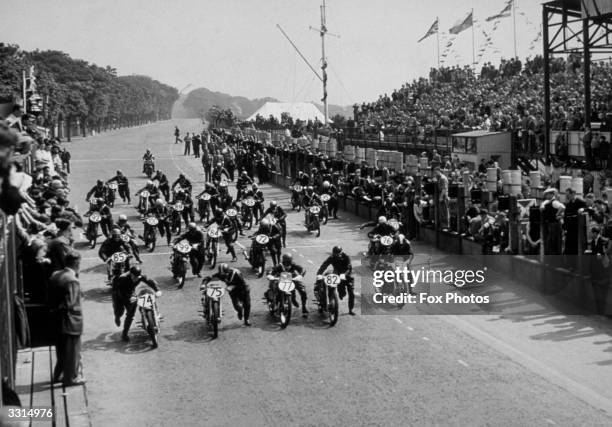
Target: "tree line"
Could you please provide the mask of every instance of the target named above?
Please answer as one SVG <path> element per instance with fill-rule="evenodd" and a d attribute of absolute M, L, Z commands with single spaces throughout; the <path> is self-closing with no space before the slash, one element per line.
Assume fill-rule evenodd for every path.
<path fill-rule="evenodd" d="M 118 76 L 116 69 L 109 66 L 103 68 L 83 60 L 72 58 L 64 52 L 52 50 L 25 52 L 17 46 L 0 43 L 0 102 L 10 102 L 22 97 L 22 73 L 34 65 L 37 90 L 43 99 L 43 111 L 37 118 L 39 125 L 52 127 L 61 122 L 72 123 L 77 119 L 89 129 L 101 130 L 115 127 L 136 125 L 152 121 L 170 119 L 173 105 L 179 96 L 177 89 L 143 75 Z"/>

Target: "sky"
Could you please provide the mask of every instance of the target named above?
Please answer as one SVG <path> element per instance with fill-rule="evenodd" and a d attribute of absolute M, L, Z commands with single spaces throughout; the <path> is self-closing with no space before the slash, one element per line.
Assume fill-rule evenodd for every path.
<path fill-rule="evenodd" d="M 320 72 L 321 42 L 318 32 L 308 29 L 320 26 L 320 0 L 22 0 L 11 4 L 11 12 L 0 15 L 0 41 L 17 44 L 25 50 L 50 49 L 59 50 L 101 66 L 112 65 L 120 75 L 144 74 L 182 90 L 203 87 L 216 91 L 253 98 L 269 96 L 286 102 L 309 101 L 320 102 L 322 90 L 320 81 L 297 54 L 275 25 L 280 24 L 313 66 Z M 491 35 L 491 42 L 479 62 L 498 63 L 500 59 L 514 56 L 514 29 L 512 17 L 501 19 L 496 30 L 492 32 L 493 22 L 486 22 L 486 18 L 501 11 L 508 0 L 327 0 L 327 29 L 340 37 L 327 36 L 325 45 L 328 62 L 328 100 L 330 104 L 349 105 L 373 100 L 414 79 L 428 74 L 430 68 L 437 66 L 438 39 L 435 35 L 417 43 L 438 16 L 440 21 L 440 55 L 444 53 L 449 28 L 474 9 L 474 47 L 476 59 L 485 43 L 485 33 Z M 542 52 L 542 38 L 534 42 L 540 29 L 541 11 L 540 0 L 515 0 L 517 52 L 521 59 Z M 468 65 L 472 59 L 472 30 L 468 29 L 457 36 L 443 65 Z"/>

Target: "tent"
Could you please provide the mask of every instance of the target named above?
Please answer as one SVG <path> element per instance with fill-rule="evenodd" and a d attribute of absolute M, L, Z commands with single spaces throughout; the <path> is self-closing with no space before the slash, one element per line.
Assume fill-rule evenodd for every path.
<path fill-rule="evenodd" d="M 301 120 L 305 121 L 318 119 L 322 123 L 325 121 L 324 116 L 318 108 L 314 104 L 305 102 L 299 103 L 267 102 L 248 118 L 247 121 L 255 121 L 257 114 L 267 119 L 270 115 L 274 116 L 277 120 L 281 121 L 281 114 L 285 112 L 289 114 L 294 120 Z"/>

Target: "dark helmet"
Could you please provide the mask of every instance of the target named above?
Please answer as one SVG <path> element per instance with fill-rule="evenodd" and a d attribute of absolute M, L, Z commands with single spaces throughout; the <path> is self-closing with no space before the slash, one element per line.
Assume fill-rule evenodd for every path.
<path fill-rule="evenodd" d="M 104 184 L 102 180 L 97 180 L 97 185 L 100 186 Z"/>
<path fill-rule="evenodd" d="M 219 265 L 219 269 L 218 270 L 220 274 L 224 274 L 228 273 L 230 269 L 227 263 L 223 263 Z"/>
<path fill-rule="evenodd" d="M 121 232 L 120 229 L 116 228 L 113 228 L 111 231 L 111 237 L 119 237 L 121 236 Z"/>
<path fill-rule="evenodd" d="M 188 229 L 193 231 L 197 229 L 197 226 L 195 222 L 190 222 L 188 225 Z"/>
<path fill-rule="evenodd" d="M 180 174 L 179 177 L 179 179 L 185 179 L 185 175 L 184 174 Z"/>
<path fill-rule="evenodd" d="M 282 257 L 282 264 L 290 264 L 293 262 L 293 258 L 291 254 L 283 254 Z"/>
<path fill-rule="evenodd" d="M 332 252 L 333 255 L 337 255 L 341 254 L 343 250 L 342 247 L 338 246 L 334 246 Z"/>
<path fill-rule="evenodd" d="M 130 268 L 129 273 L 135 276 L 141 276 L 142 272 L 141 268 L 140 267 L 135 265 Z"/>

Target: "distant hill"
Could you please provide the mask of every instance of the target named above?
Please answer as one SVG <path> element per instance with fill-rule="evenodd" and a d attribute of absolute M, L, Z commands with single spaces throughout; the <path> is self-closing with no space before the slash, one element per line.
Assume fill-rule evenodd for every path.
<path fill-rule="evenodd" d="M 268 97 L 251 100 L 241 96 L 234 96 L 219 92 L 214 92 L 206 88 L 199 88 L 182 95 L 173 108 L 173 118 L 201 118 L 214 104 L 221 108 L 231 108 L 234 113 L 238 118 L 245 119 L 255 112 L 267 102 L 280 102 L 276 99 Z M 348 117 L 352 115 L 352 108 L 330 105 L 329 110 L 330 117 L 336 114 L 341 114 Z M 322 111 L 322 105 L 314 104 Z"/>

